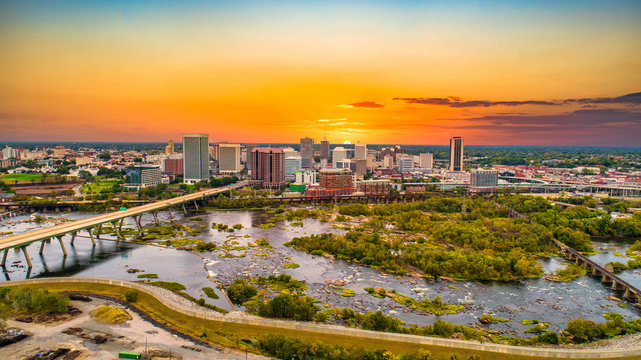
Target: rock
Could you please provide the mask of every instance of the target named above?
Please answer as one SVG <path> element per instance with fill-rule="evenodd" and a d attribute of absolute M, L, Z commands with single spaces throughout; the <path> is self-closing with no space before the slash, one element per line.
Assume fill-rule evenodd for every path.
<path fill-rule="evenodd" d="M 615 301 L 620 302 L 622 300 L 614 296 L 611 295 L 607 297 L 606 300 Z"/>

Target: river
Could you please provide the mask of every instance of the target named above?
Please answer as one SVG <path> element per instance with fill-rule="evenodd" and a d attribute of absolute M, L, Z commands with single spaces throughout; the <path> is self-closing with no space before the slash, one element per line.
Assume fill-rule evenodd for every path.
<path fill-rule="evenodd" d="M 407 324 L 423 325 L 434 322 L 439 317 L 410 310 L 390 299 L 379 299 L 365 292 L 364 287 L 384 287 L 420 300 L 440 296 L 445 302 L 466 304 L 466 310 L 461 313 L 439 316 L 450 322 L 468 325 L 479 325 L 477 317 L 486 312 L 511 321 L 488 325 L 485 328 L 519 336 L 528 336 L 522 332 L 529 327 L 519 322 L 524 319 L 536 319 L 550 324 L 550 329 L 558 331 L 564 328 L 569 320 L 580 317 L 598 322 L 604 321 L 603 314 L 609 312 L 621 313 L 626 319 L 638 318 L 641 312 L 630 303 L 607 300 L 609 296 L 622 296 L 601 284 L 598 279 L 586 276 L 564 283 L 550 282 L 542 278 L 504 282 L 460 281 L 456 282 L 442 281 L 437 282 L 408 276 L 398 277 L 362 266 L 339 260 L 334 262 L 322 256 L 314 256 L 282 245 L 295 237 L 326 232 L 341 233 L 345 231 L 314 219 L 303 220 L 303 227 L 292 226 L 286 221 L 277 222 L 275 227 L 269 229 L 259 228 L 274 215 L 263 211 L 215 211 L 189 215 L 201 217 L 201 221 L 192 221 L 179 215 L 174 221 L 203 231 L 195 238 L 221 245 L 235 241 L 234 246 L 245 246 L 259 238 L 267 238 L 274 251 L 257 248 L 230 252 L 239 256 L 244 253 L 245 257 L 221 258 L 222 251 L 199 253 L 148 245 L 123 244 L 119 247 L 105 235 L 94 249 L 88 237 L 78 237 L 72 247 L 67 236 L 65 242 L 69 255 L 65 258 L 57 241 L 47 244 L 42 257 L 38 254 L 40 243 L 33 244 L 27 247 L 34 266 L 28 273 L 22 252 L 10 251 L 3 280 L 50 276 L 101 276 L 133 281 L 138 280 L 137 274 L 126 272 L 131 268 L 141 269 L 148 273 L 158 274 L 159 280 L 179 282 L 187 287 L 187 292 L 198 299 L 204 295 L 201 289 L 206 286 L 215 288 L 216 284 L 209 278 L 227 283 L 238 277 L 286 273 L 306 282 L 309 287 L 306 294 L 319 300 L 321 308 L 336 307 L 348 307 L 363 312 L 379 310 L 399 318 Z M 628 257 L 613 255 L 618 252 L 623 255 L 633 241 L 598 240 L 593 244 L 601 252 L 590 258 L 602 264 L 611 261 L 626 262 Z M 0 222 L 0 233 L 18 233 L 53 225 L 50 220 L 42 223 L 28 222 L 29 216 L 24 215 Z M 327 280 L 345 280 L 344 287 L 355 291 L 355 297 L 342 297 L 339 291 L 327 284 Z M 564 258 L 554 257 L 540 261 L 547 274 L 563 266 Z M 242 224 L 244 228 L 231 234 L 211 228 L 212 222 L 230 225 Z M 641 288 L 641 273 L 637 271 L 625 271 L 620 276 Z M 47 216 L 59 218 L 78 219 L 93 215 L 89 213 L 62 213 Z M 216 300 L 205 297 L 208 303 L 230 310 L 232 306 L 221 296 Z M 287 263 L 297 263 L 301 267 L 293 269 L 283 267 Z M 134 228 L 133 219 L 126 219 L 124 227 Z M 168 221 L 167 213 L 159 213 L 160 221 Z M 146 215 L 142 223 L 151 223 L 151 215 Z"/>

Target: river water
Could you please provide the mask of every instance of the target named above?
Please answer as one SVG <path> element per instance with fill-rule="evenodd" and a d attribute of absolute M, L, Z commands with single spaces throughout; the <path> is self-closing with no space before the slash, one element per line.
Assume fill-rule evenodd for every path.
<path fill-rule="evenodd" d="M 231 246 L 245 246 L 259 238 L 267 238 L 273 248 L 271 252 L 259 247 L 229 252 L 241 257 L 221 257 L 222 251 L 199 253 L 148 245 L 124 244 L 118 246 L 105 234 L 94 249 L 88 237 L 77 237 L 73 247 L 69 242 L 70 236 L 64 239 L 69 256 L 63 257 L 59 243 L 55 240 L 46 245 L 42 257 L 38 254 L 40 243 L 27 246 L 34 267 L 28 273 L 22 252 L 11 250 L 8 256 L 7 267 L 1 280 L 10 280 L 49 276 L 88 276 L 109 277 L 132 281 L 139 280 L 136 274 L 126 272 L 131 268 L 141 269 L 148 273 L 158 274 L 159 280 L 180 282 L 185 285 L 188 293 L 197 298 L 203 297 L 202 286 L 217 287 L 213 280 L 228 284 L 238 277 L 286 273 L 306 282 L 309 288 L 306 293 L 319 300 L 321 308 L 334 307 L 348 307 L 363 312 L 379 310 L 399 318 L 407 324 L 423 325 L 434 322 L 439 317 L 405 308 L 391 299 L 379 299 L 365 292 L 364 287 L 384 287 L 420 300 L 440 296 L 445 302 L 466 304 L 466 310 L 460 313 L 440 316 L 443 320 L 468 325 L 479 325 L 477 317 L 486 312 L 512 321 L 488 325 L 486 328 L 520 336 L 528 336 L 522 332 L 529 327 L 519 322 L 524 319 L 536 319 L 550 324 L 550 328 L 556 331 L 564 328 L 569 320 L 580 317 L 598 322 L 604 322 L 603 314 L 609 312 L 621 313 L 626 319 L 638 318 L 641 312 L 630 303 L 607 300 L 609 296 L 621 297 L 621 293 L 617 293 L 600 283 L 599 279 L 586 276 L 564 283 L 551 282 L 542 278 L 504 282 L 461 281 L 457 282 L 441 281 L 437 282 L 406 276 L 400 278 L 348 262 L 308 254 L 282 245 L 294 237 L 327 232 L 341 233 L 345 231 L 314 219 L 303 220 L 303 227 L 292 226 L 286 221 L 277 222 L 275 227 L 268 229 L 258 228 L 274 215 L 263 211 L 215 211 L 189 215 L 201 217 L 199 222 L 178 215 L 175 222 L 203 231 L 195 238 L 220 245 L 235 243 Z M 624 252 L 634 241 L 599 240 L 593 243 L 600 253 L 590 257 L 602 265 L 610 261 L 628 262 Z M 27 222 L 28 216 L 24 215 L 0 222 L 0 233 L 19 233 L 53 225 L 52 220 L 41 223 Z M 540 261 L 546 273 L 560 269 L 565 259 L 554 257 Z M 343 287 L 356 291 L 354 297 L 342 297 L 339 291 L 327 284 L 328 280 L 345 280 Z M 211 222 L 230 225 L 242 224 L 244 228 L 231 234 L 212 229 Z M 622 278 L 641 288 L 641 271 L 623 271 Z M 78 219 L 94 215 L 89 213 L 66 213 L 50 215 L 57 218 Z M 217 300 L 205 298 L 207 302 L 229 310 L 234 310 L 223 295 Z M 283 267 L 287 263 L 297 263 L 301 267 L 293 269 Z M 133 219 L 126 219 L 124 227 L 134 228 Z M 168 214 L 159 213 L 160 221 L 168 221 Z M 142 222 L 151 224 L 151 215 L 146 215 Z"/>

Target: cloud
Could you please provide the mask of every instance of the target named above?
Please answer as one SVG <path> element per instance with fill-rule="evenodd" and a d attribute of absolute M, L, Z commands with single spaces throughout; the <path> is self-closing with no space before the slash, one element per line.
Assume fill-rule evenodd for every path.
<path fill-rule="evenodd" d="M 465 100 L 456 97 L 447 97 L 443 98 L 435 97 L 425 98 L 421 97 L 399 98 L 394 98 L 393 100 L 417 104 L 446 106 L 459 108 L 472 107 L 510 106 L 532 105 L 549 106 L 555 106 L 573 103 L 586 104 L 611 104 L 634 105 L 641 105 L 641 92 L 615 97 L 587 98 L 558 100 L 551 101 L 537 100 L 509 101 Z"/>
<path fill-rule="evenodd" d="M 523 101 L 497 101 L 475 100 L 462 101 L 460 98 L 452 97 L 446 98 L 395 98 L 392 100 L 400 100 L 408 103 L 412 103 L 428 105 L 439 105 L 462 108 L 465 107 L 484 107 L 497 106 L 501 105 L 506 106 L 533 105 L 560 105 L 561 103 L 546 101 L 529 100 Z"/>
<path fill-rule="evenodd" d="M 347 108 L 367 108 L 371 109 L 382 108 L 384 107 L 384 105 L 369 101 L 362 101 L 364 102 L 359 102 L 348 104 L 344 104 L 338 105 L 338 107 Z"/>
<path fill-rule="evenodd" d="M 636 93 L 632 93 L 617 97 L 586 98 L 578 99 L 569 99 L 565 100 L 566 103 L 570 103 L 575 102 L 585 104 L 624 104 L 641 105 L 641 91 Z"/>

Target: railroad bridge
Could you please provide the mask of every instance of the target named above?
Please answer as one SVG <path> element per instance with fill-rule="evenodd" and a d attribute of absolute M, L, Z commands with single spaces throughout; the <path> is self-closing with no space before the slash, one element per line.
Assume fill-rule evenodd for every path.
<path fill-rule="evenodd" d="M 632 285 L 604 267 L 596 263 L 580 253 L 568 246 L 553 238 L 554 243 L 565 256 L 569 260 L 574 261 L 576 265 L 583 266 L 590 270 L 589 274 L 595 277 L 600 277 L 602 282 L 606 285 L 610 285 L 614 291 L 624 291 L 624 298 L 631 300 L 635 300 L 641 305 L 641 290 Z"/>

